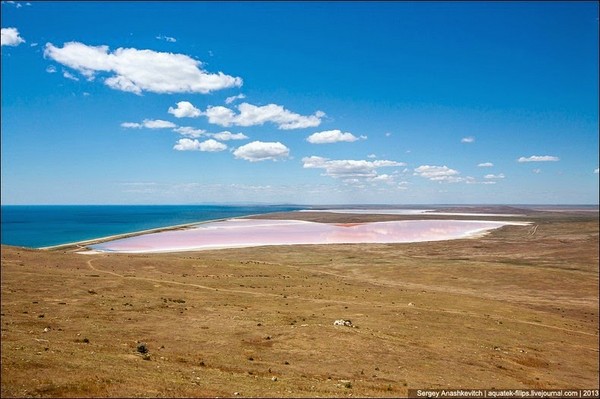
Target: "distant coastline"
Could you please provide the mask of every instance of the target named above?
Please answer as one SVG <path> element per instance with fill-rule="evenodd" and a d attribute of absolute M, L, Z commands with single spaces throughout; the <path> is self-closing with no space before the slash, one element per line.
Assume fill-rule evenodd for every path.
<path fill-rule="evenodd" d="M 2 205 L 2 244 L 41 249 L 54 249 L 77 248 L 117 239 L 164 231 L 188 228 L 204 223 L 242 217 L 253 218 L 275 213 L 300 211 L 300 213 L 336 213 L 345 212 L 349 214 L 376 214 L 412 218 L 440 216 L 484 217 L 489 216 L 507 218 L 550 212 L 554 213 L 577 212 L 588 214 L 598 211 L 598 205 L 388 205 L 355 204 L 326 206 L 320 205 L 289 205 L 247 205 L 243 206 L 223 205 L 14 205 Z"/>

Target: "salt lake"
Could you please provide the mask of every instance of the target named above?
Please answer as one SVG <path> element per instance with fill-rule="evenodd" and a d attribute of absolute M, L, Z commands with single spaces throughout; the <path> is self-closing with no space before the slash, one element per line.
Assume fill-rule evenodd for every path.
<path fill-rule="evenodd" d="M 446 240 L 473 237 L 506 225 L 527 225 L 527 222 L 471 220 L 412 220 L 360 223 L 322 223 L 293 220 L 229 219 L 199 224 L 185 229 L 171 230 L 118 239 L 89 246 L 92 250 L 102 252 L 137 253 L 172 252 L 272 245 L 379 243 L 402 243 Z"/>

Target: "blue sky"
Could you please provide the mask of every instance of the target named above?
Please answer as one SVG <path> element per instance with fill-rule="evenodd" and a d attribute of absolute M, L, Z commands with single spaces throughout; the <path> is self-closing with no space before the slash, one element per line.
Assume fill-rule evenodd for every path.
<path fill-rule="evenodd" d="M 386 203 L 392 204 L 487 203 L 534 204 L 598 204 L 598 4 L 594 2 L 291 2 L 4 2 L 2 7 L 2 204 L 179 204 L 251 202 L 317 204 Z"/>

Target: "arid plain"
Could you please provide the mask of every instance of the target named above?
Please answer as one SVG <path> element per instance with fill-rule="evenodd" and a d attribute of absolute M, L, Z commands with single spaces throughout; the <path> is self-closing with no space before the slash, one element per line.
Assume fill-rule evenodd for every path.
<path fill-rule="evenodd" d="M 351 244 L 276 246 L 160 254 L 77 254 L 75 248 L 36 250 L 2 246 L 2 348 L 1 397 L 145 396 L 150 397 L 348 397 L 402 397 L 412 388 L 560 388 L 597 388 L 599 384 L 599 327 L 598 212 L 537 212 L 529 210 L 509 220 L 529 221 L 528 226 L 505 226 L 479 238 L 404 244 Z M 437 216 L 361 215 L 301 212 L 260 217 L 342 223 L 431 218 Z M 350 319 L 354 327 L 332 325 L 338 319 Z M 149 350 L 145 356 L 137 351 L 140 342 Z M 508 220 L 503 216 L 488 220 Z"/>

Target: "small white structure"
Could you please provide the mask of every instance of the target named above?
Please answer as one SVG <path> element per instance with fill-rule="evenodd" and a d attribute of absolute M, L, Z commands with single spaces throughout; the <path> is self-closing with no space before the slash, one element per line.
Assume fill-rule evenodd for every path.
<path fill-rule="evenodd" d="M 350 320 L 339 319 L 334 321 L 333 325 L 345 326 L 350 327 L 354 327 L 354 326 Z"/>

